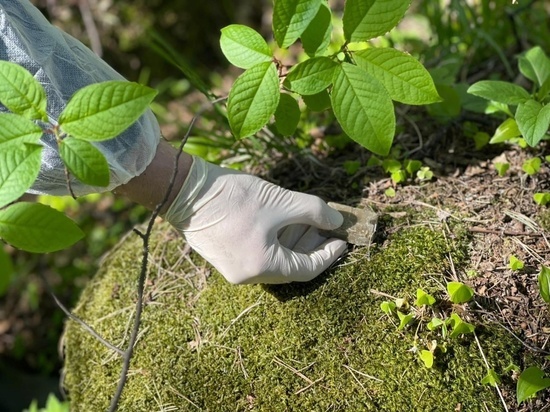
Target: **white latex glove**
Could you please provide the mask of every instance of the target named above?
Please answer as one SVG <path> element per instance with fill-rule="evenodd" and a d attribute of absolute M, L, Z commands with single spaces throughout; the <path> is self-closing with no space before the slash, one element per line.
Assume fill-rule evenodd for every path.
<path fill-rule="evenodd" d="M 339 227 L 344 221 L 342 215 L 317 197 L 287 190 L 254 176 L 208 163 L 198 157 L 194 157 L 193 165 L 180 192 L 164 216 L 186 239 L 190 246 L 215 267 L 229 282 L 237 284 L 254 283 L 285 283 L 295 281 L 309 281 L 329 267 L 345 250 L 347 242 L 337 239 L 327 239 L 319 234 L 317 228 L 329 230 Z"/>

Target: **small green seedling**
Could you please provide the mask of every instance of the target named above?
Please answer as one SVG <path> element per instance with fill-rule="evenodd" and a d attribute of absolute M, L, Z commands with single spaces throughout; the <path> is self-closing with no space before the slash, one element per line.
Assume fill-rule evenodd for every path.
<path fill-rule="evenodd" d="M 23 412 L 69 412 L 69 403 L 60 401 L 52 394 L 50 394 L 47 399 L 45 408 L 39 408 L 36 400 L 33 400 L 30 406 Z"/>
<path fill-rule="evenodd" d="M 509 263 L 508 267 L 512 270 L 516 271 L 520 270 L 524 268 L 524 262 L 519 259 L 513 255 L 512 254 L 509 258 Z"/>
<path fill-rule="evenodd" d="M 549 202 L 550 204 L 550 193 L 546 192 L 538 192 L 540 193 L 535 193 L 533 196 L 533 201 L 540 206 L 546 206 Z"/>
<path fill-rule="evenodd" d="M 426 368 L 430 369 L 433 367 L 434 361 L 434 353 L 428 350 L 421 350 L 419 354 L 420 359 L 421 359 L 426 367 Z"/>
<path fill-rule="evenodd" d="M 398 325 L 398 330 L 402 330 L 403 329 L 412 322 L 414 318 L 414 314 L 410 313 L 406 314 L 399 311 L 397 311 L 397 314 L 399 318 L 400 322 L 399 327 Z"/>
<path fill-rule="evenodd" d="M 550 268 L 543 266 L 542 267 L 541 271 L 538 275 L 538 280 L 539 292 L 543 300 L 548 304 L 550 304 Z"/>
<path fill-rule="evenodd" d="M 425 305 L 428 306 L 432 306 L 436 301 L 436 299 L 431 295 L 427 293 L 420 289 L 417 289 L 417 297 L 415 303 L 416 306 L 421 307 Z"/>
<path fill-rule="evenodd" d="M 544 378 L 544 371 L 537 367 L 529 367 L 522 372 L 518 379 L 516 393 L 518 405 L 519 404 L 535 395 L 540 391 L 550 387 L 550 378 Z"/>
<path fill-rule="evenodd" d="M 530 176 L 532 176 L 536 174 L 540 171 L 541 164 L 542 162 L 540 158 L 537 157 L 525 160 L 522 166 L 522 170 Z"/>
<path fill-rule="evenodd" d="M 456 304 L 460 304 L 465 303 L 471 300 L 474 294 L 473 290 L 468 286 L 460 282 L 449 282 L 447 285 L 447 289 L 451 302 Z"/>
<path fill-rule="evenodd" d="M 433 173 L 429 167 L 421 167 L 420 170 L 418 170 L 416 174 L 417 178 L 421 181 L 428 181 L 432 179 L 434 175 L 433 174 Z"/>
<path fill-rule="evenodd" d="M 493 369 L 489 369 L 487 375 L 482 379 L 481 383 L 484 384 L 490 385 L 494 387 L 497 387 L 501 382 L 500 377 Z"/>
<path fill-rule="evenodd" d="M 475 329 L 475 326 L 462 320 L 458 314 L 452 313 L 450 317 L 447 322 L 452 328 L 450 335 L 451 338 L 455 338 L 461 335 L 473 333 Z"/>
<path fill-rule="evenodd" d="M 385 314 L 390 315 L 396 310 L 396 305 L 394 302 L 388 301 L 383 301 L 380 305 L 381 310 L 382 310 Z"/>
<path fill-rule="evenodd" d="M 390 187 L 385 190 L 384 193 L 387 197 L 392 198 L 396 196 L 396 192 L 394 188 Z"/>
<path fill-rule="evenodd" d="M 506 162 L 496 162 L 495 161 L 494 166 L 500 177 L 503 177 L 509 169 L 510 168 L 510 164 Z"/>

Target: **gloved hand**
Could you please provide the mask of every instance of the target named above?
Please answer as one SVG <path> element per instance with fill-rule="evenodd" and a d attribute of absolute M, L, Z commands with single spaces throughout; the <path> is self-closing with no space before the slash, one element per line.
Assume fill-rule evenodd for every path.
<path fill-rule="evenodd" d="M 237 284 L 254 283 L 285 283 L 295 281 L 309 281 L 326 269 L 346 249 L 346 242 L 338 239 L 327 239 L 319 234 L 317 228 L 329 230 L 339 227 L 343 221 L 342 215 L 317 197 L 287 190 L 254 176 L 208 163 L 195 156 L 193 163 L 181 190 L 164 216 L 186 239 L 189 245 L 216 268 L 229 282 Z"/>

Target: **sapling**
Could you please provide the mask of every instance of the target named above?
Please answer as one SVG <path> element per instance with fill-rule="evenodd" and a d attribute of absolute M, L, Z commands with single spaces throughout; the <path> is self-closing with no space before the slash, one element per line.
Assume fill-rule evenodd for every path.
<path fill-rule="evenodd" d="M 511 270 L 516 271 L 520 270 L 524 268 L 524 262 L 517 258 L 516 256 L 512 255 L 509 258 L 509 262 L 508 266 Z"/>

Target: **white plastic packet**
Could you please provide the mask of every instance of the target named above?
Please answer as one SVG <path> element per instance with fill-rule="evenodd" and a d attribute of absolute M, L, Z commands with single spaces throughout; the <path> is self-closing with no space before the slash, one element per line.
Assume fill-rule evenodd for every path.
<path fill-rule="evenodd" d="M 29 70 L 45 89 L 48 100 L 47 112 L 50 120 L 54 124 L 68 101 L 75 91 L 90 84 L 108 80 L 122 80 L 124 78 L 79 41 L 51 25 L 43 15 L 27 0 L 0 0 L 0 59 L 19 64 Z M 110 184 L 107 188 L 89 187 L 72 178 L 71 185 L 74 193 L 78 195 L 111 190 L 143 172 L 154 156 L 160 139 L 160 131 L 157 121 L 152 112 L 148 112 L 118 138 L 94 144 L 106 157 L 111 171 Z M 55 138 L 43 136 L 43 159 L 39 177 L 29 192 L 37 194 L 68 195 L 68 191 L 63 164 L 58 154 Z M 0 104 L 0 111 L 8 110 Z"/>

